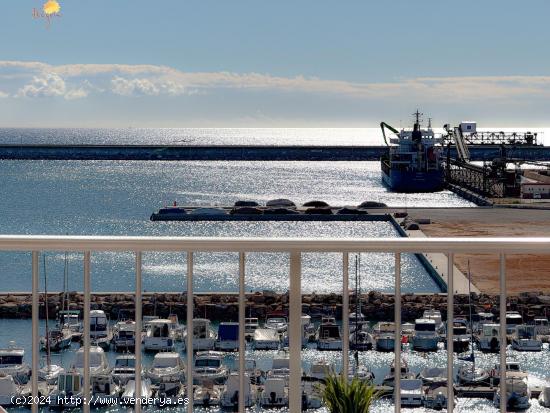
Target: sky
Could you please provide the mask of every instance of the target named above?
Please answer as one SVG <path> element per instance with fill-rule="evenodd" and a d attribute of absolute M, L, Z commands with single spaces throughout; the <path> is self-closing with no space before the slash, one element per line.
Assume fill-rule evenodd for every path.
<path fill-rule="evenodd" d="M 0 51 L 0 127 L 374 127 L 382 120 L 397 122 L 419 108 L 439 125 L 469 119 L 477 120 L 480 126 L 550 126 L 550 34 L 547 22 L 550 14 L 549 0 L 512 1 L 494 0 L 449 2 L 438 0 L 339 1 L 317 0 L 196 0 L 143 1 L 139 0 L 59 0 L 60 14 L 46 19 L 43 14 L 44 0 L 3 0 Z"/>

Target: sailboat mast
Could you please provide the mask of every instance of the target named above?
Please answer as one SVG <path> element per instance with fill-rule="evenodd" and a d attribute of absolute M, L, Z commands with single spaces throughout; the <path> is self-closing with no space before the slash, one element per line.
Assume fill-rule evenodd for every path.
<path fill-rule="evenodd" d="M 473 342 L 473 324 L 472 315 L 471 294 L 471 280 L 470 263 L 468 259 L 468 278 L 469 284 L 468 282 L 469 294 L 469 309 L 470 331 L 470 341 L 472 360 L 473 364 L 471 365 L 473 366 L 472 371 L 475 372 L 475 358 Z"/>
<path fill-rule="evenodd" d="M 49 319 L 48 314 L 48 297 L 47 286 L 46 263 L 46 255 L 44 252 L 43 257 L 44 280 L 44 288 L 45 296 L 44 300 L 45 306 L 45 318 L 46 322 L 45 326 L 46 334 L 46 342 L 47 360 L 47 364 L 48 368 L 51 365 L 50 344 L 49 328 L 48 323 Z"/>

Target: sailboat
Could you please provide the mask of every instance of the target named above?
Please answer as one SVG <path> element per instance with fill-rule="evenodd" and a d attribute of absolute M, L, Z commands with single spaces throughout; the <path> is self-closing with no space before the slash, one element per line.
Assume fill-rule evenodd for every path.
<path fill-rule="evenodd" d="M 489 381 L 489 371 L 479 367 L 476 368 L 473 340 L 473 328 L 472 324 L 473 320 L 472 314 L 471 291 L 471 279 L 470 264 L 468 260 L 469 299 L 469 311 L 470 333 L 470 342 L 471 354 L 465 357 L 459 357 L 459 360 L 471 362 L 472 366 L 464 365 L 458 371 L 458 380 L 460 384 L 467 385 L 479 385 Z"/>
<path fill-rule="evenodd" d="M 66 371 L 60 366 L 51 363 L 51 344 L 58 346 L 60 342 L 57 337 L 51 335 L 49 329 L 48 304 L 47 279 L 46 270 L 46 255 L 43 253 L 44 283 L 44 298 L 45 310 L 46 326 L 45 324 L 46 332 L 45 337 L 43 337 L 43 346 L 45 346 L 46 354 L 46 365 L 40 369 L 39 368 L 38 375 L 39 379 L 45 381 L 49 384 L 55 384 L 57 381 L 60 374 Z M 68 339 L 68 343 L 67 347 L 70 346 L 71 340 L 69 335 Z"/>

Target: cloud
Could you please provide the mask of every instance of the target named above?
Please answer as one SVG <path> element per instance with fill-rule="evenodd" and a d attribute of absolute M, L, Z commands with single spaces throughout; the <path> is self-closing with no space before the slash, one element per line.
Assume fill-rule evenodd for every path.
<path fill-rule="evenodd" d="M 89 64 L 50 65 L 42 62 L 0 61 L 0 89 L 4 90 L 19 84 L 13 94 L 17 97 L 62 97 L 66 99 L 85 98 L 94 94 L 111 94 L 128 97 L 173 96 L 219 93 L 229 89 L 245 93 L 265 91 L 292 94 L 307 94 L 367 100 L 396 99 L 443 101 L 466 102 L 486 101 L 503 102 L 534 97 L 550 98 L 550 76 L 501 76 L 423 77 L 399 79 L 391 82 L 351 82 L 343 80 L 299 76 L 284 77 L 255 73 L 209 72 L 187 72 L 166 66 L 158 65 Z"/>
<path fill-rule="evenodd" d="M 9 94 L 2 91 L 0 91 L 0 98 L 5 98 L 9 97 Z"/>

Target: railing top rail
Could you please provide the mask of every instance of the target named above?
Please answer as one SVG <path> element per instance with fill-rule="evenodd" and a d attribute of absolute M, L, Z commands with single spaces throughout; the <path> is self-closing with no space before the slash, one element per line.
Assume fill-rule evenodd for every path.
<path fill-rule="evenodd" d="M 151 237 L 115 236 L 67 236 L 45 235 L 0 235 L 0 251 L 150 251 L 261 252 L 386 252 L 390 253 L 407 252 L 417 253 L 423 252 L 488 253 L 550 253 L 550 237 L 506 237 L 492 238 L 488 237 L 424 238 L 244 238 L 218 237 Z"/>

